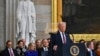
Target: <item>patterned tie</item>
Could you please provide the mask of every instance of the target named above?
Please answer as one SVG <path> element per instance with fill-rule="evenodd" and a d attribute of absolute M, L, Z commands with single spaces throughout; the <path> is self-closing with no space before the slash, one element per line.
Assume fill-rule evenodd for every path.
<path fill-rule="evenodd" d="M 66 37 L 64 33 L 62 33 L 63 37 L 63 44 L 66 44 Z"/>

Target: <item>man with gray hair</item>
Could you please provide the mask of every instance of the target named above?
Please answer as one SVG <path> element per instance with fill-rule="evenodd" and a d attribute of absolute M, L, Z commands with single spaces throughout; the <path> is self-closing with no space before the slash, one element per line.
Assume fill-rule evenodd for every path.
<path fill-rule="evenodd" d="M 51 34 L 50 43 L 50 51 L 53 56 L 66 56 L 66 47 L 65 49 L 66 45 L 68 45 L 69 43 L 73 43 L 71 39 L 70 38 L 69 34 L 66 33 L 65 30 L 66 32 L 66 27 L 67 27 L 65 22 L 62 22 L 58 23 L 58 32 L 57 33 Z"/>

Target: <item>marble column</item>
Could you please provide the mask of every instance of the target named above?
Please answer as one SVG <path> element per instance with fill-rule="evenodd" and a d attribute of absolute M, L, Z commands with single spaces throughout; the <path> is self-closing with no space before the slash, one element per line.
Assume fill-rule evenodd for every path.
<path fill-rule="evenodd" d="M 6 18 L 5 23 L 6 21 L 5 28 L 6 28 L 5 31 L 5 42 L 8 40 L 12 40 L 14 44 L 15 47 L 16 45 L 16 40 L 15 36 L 16 30 L 16 11 L 18 0 L 6 0 Z"/>
<path fill-rule="evenodd" d="M 4 23 L 5 17 L 4 18 L 5 12 L 5 0 L 0 0 L 0 52 L 2 48 L 3 49 L 5 43 L 4 42 L 4 34 L 5 28 L 4 30 L 5 25 L 4 27 L 5 21 Z"/>

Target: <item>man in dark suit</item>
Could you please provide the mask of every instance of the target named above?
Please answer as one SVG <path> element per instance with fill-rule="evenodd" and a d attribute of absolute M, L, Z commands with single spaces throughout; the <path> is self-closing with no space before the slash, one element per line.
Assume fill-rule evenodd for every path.
<path fill-rule="evenodd" d="M 94 50 L 94 43 L 92 41 L 88 41 L 90 42 L 87 42 L 87 56 L 96 56 L 96 54 Z"/>
<path fill-rule="evenodd" d="M 50 56 L 48 55 L 49 49 L 48 50 L 49 47 L 49 43 L 47 39 L 43 39 L 42 42 L 43 47 L 41 49 L 41 56 Z"/>
<path fill-rule="evenodd" d="M 12 48 L 12 41 L 10 40 L 9 39 L 6 43 L 6 48 L 1 52 L 2 56 L 20 56 L 18 55 L 16 50 Z"/>
<path fill-rule="evenodd" d="M 66 55 L 66 48 L 65 50 L 66 45 L 71 44 L 69 43 L 73 43 L 69 36 L 69 34 L 65 33 L 66 29 L 66 27 L 67 27 L 65 22 L 60 22 L 58 25 L 58 32 L 53 34 L 51 34 L 51 38 L 50 47 L 50 52 L 52 55 L 50 56 L 62 56 Z"/>

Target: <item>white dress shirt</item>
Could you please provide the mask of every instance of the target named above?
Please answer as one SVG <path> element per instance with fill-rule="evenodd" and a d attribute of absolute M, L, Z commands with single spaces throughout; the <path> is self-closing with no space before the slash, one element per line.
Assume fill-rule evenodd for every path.
<path fill-rule="evenodd" d="M 66 43 L 63 41 L 65 40 L 66 42 L 66 37 L 65 33 L 63 33 L 64 32 L 59 31 L 61 36 L 62 42 L 62 43 Z M 63 37 L 62 33 L 64 34 L 64 36 Z M 64 37 L 65 37 L 65 39 L 63 38 Z"/>
<path fill-rule="evenodd" d="M 45 51 L 48 51 L 48 47 L 43 47 L 44 52 Z"/>
<path fill-rule="evenodd" d="M 90 56 L 93 56 L 93 53 L 91 49 L 87 48 L 88 52 L 90 52 Z"/>

